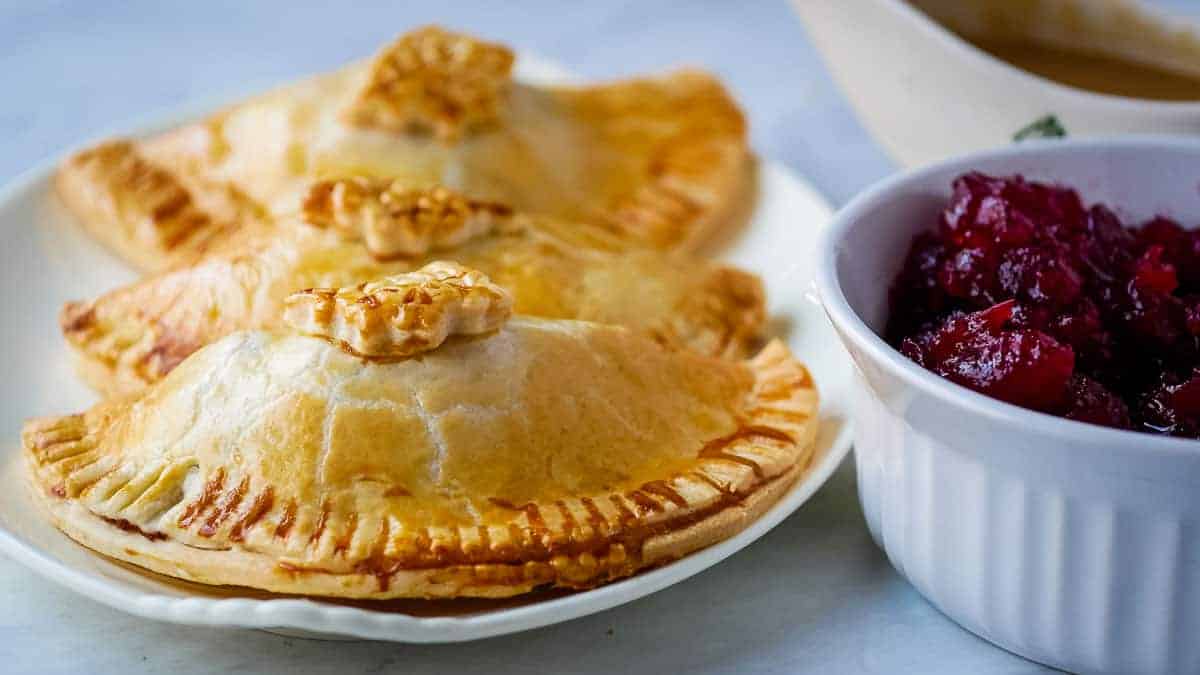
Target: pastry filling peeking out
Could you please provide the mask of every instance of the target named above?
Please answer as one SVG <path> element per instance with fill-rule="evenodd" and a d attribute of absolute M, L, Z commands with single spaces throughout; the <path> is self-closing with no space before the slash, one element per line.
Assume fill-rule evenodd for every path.
<path fill-rule="evenodd" d="M 367 81 L 344 113 L 345 120 L 352 125 L 392 132 L 405 132 L 413 129 L 430 131 L 442 141 L 453 142 L 467 130 L 493 122 L 509 85 L 514 58 L 512 51 L 501 45 L 480 41 L 466 35 L 449 32 L 437 26 L 428 26 L 405 34 L 382 51 L 371 64 Z"/>
<path fill-rule="evenodd" d="M 469 199 L 447 188 L 409 189 L 392 180 L 357 177 L 347 179 L 320 181 L 311 186 L 302 206 L 304 219 L 310 224 L 335 230 L 352 240 L 361 240 L 373 256 L 381 260 L 422 255 L 434 251 L 451 249 L 491 231 L 498 221 L 511 215 L 511 209 L 502 204 Z"/>
<path fill-rule="evenodd" d="M 435 349 L 452 335 L 477 335 L 494 331 L 501 327 L 511 314 L 513 301 L 508 293 L 482 273 L 451 262 L 436 261 L 416 271 L 392 276 L 353 287 L 338 289 L 309 289 L 292 294 L 285 301 L 284 320 L 298 332 L 330 340 L 356 356 L 376 360 L 399 360 Z"/>

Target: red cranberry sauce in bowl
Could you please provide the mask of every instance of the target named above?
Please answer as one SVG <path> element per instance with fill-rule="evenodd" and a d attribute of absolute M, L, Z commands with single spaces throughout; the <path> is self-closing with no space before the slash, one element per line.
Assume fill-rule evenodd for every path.
<path fill-rule="evenodd" d="M 1155 433 L 1200 438 L 1200 235 L 1163 216 L 1138 225 L 1124 225 L 1108 205 L 1086 205 L 1072 188 L 970 172 L 954 180 L 952 198 L 939 217 L 936 231 L 915 236 L 903 268 L 892 285 L 886 338 L 907 357 L 944 378 L 1000 400 L 1079 421 Z"/>

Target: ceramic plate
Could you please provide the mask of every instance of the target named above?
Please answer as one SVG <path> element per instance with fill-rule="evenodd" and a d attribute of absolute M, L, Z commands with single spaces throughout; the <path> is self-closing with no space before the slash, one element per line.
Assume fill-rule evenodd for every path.
<path fill-rule="evenodd" d="M 848 360 L 810 292 L 818 233 L 830 221 L 831 209 L 815 191 L 781 166 L 764 161 L 758 168 L 758 193 L 749 224 L 722 246 L 718 256 L 764 276 L 774 329 L 812 369 L 821 394 L 821 432 L 813 464 L 792 489 L 770 510 L 739 535 L 666 566 L 587 592 L 534 595 L 505 601 L 412 601 L 346 604 L 209 588 L 150 575 L 92 553 L 50 527 L 27 492 L 18 441 L 21 422 L 25 417 L 78 412 L 97 399 L 75 376 L 57 327 L 56 313 L 64 301 L 88 297 L 134 279 L 135 273 L 85 235 L 53 195 L 51 177 L 60 157 L 30 171 L 0 193 L 0 288 L 8 289 L 0 325 L 0 447 L 0 550 L 37 572 L 107 605 L 144 617 L 181 623 L 261 628 L 321 635 L 412 642 L 454 642 L 510 633 L 564 621 L 620 605 L 675 584 L 719 562 L 762 536 L 805 502 L 824 483 L 850 449 L 847 421 Z M 542 81 L 570 79 L 559 67 L 524 56 L 517 71 L 524 79 Z M 205 106 L 118 131 L 127 135 L 145 134 L 192 119 L 217 106 Z"/>

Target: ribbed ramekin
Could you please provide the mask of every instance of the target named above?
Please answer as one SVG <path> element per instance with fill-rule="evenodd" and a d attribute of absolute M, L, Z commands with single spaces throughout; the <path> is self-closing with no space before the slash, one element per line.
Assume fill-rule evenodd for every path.
<path fill-rule="evenodd" d="M 1189 225 L 1200 225 L 1200 141 L 1155 137 L 1128 137 L 1108 140 L 1036 143 L 962 157 L 892 178 L 864 192 L 839 213 L 823 241 L 817 283 L 825 309 L 857 366 L 859 383 L 855 405 L 855 448 L 861 500 L 871 532 L 898 571 L 938 608 L 965 627 L 996 644 L 1040 662 L 1074 671 L 1124 673 L 1200 673 L 1200 442 L 1109 429 L 1066 420 L 998 402 L 938 378 L 900 355 L 879 337 L 888 309 L 888 289 L 914 233 L 932 227 L 957 175 L 973 170 L 1058 182 L 1078 188 L 1087 202 L 1103 201 L 1134 221 L 1164 212 Z"/>

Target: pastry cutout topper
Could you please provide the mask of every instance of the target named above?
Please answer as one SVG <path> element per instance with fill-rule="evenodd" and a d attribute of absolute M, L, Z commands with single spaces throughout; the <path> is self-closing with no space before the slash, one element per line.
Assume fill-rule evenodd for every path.
<path fill-rule="evenodd" d="M 345 179 L 321 181 L 311 186 L 302 206 L 303 218 L 311 224 L 336 230 L 351 240 L 362 240 L 371 254 L 381 260 L 424 255 L 432 251 L 451 249 L 491 231 L 498 220 L 512 215 L 511 209 L 502 204 L 469 199 L 447 188 L 409 189 L 392 180 L 357 177 Z"/>
<path fill-rule="evenodd" d="M 335 342 L 354 355 L 376 360 L 398 360 L 435 349 L 452 335 L 476 335 L 494 331 L 501 327 L 511 314 L 513 301 L 509 293 L 482 273 L 451 262 L 435 261 L 418 270 L 343 289 L 309 289 L 292 294 L 285 302 L 284 321 L 295 330 Z"/>
<path fill-rule="evenodd" d="M 499 104 L 510 82 L 514 56 L 508 48 L 429 25 L 406 34 L 380 52 L 373 62 L 366 82 L 344 114 L 350 124 L 392 132 L 405 132 L 414 128 L 431 130 L 440 140 L 451 142 L 458 139 L 467 130 L 493 121 L 497 117 Z"/>

